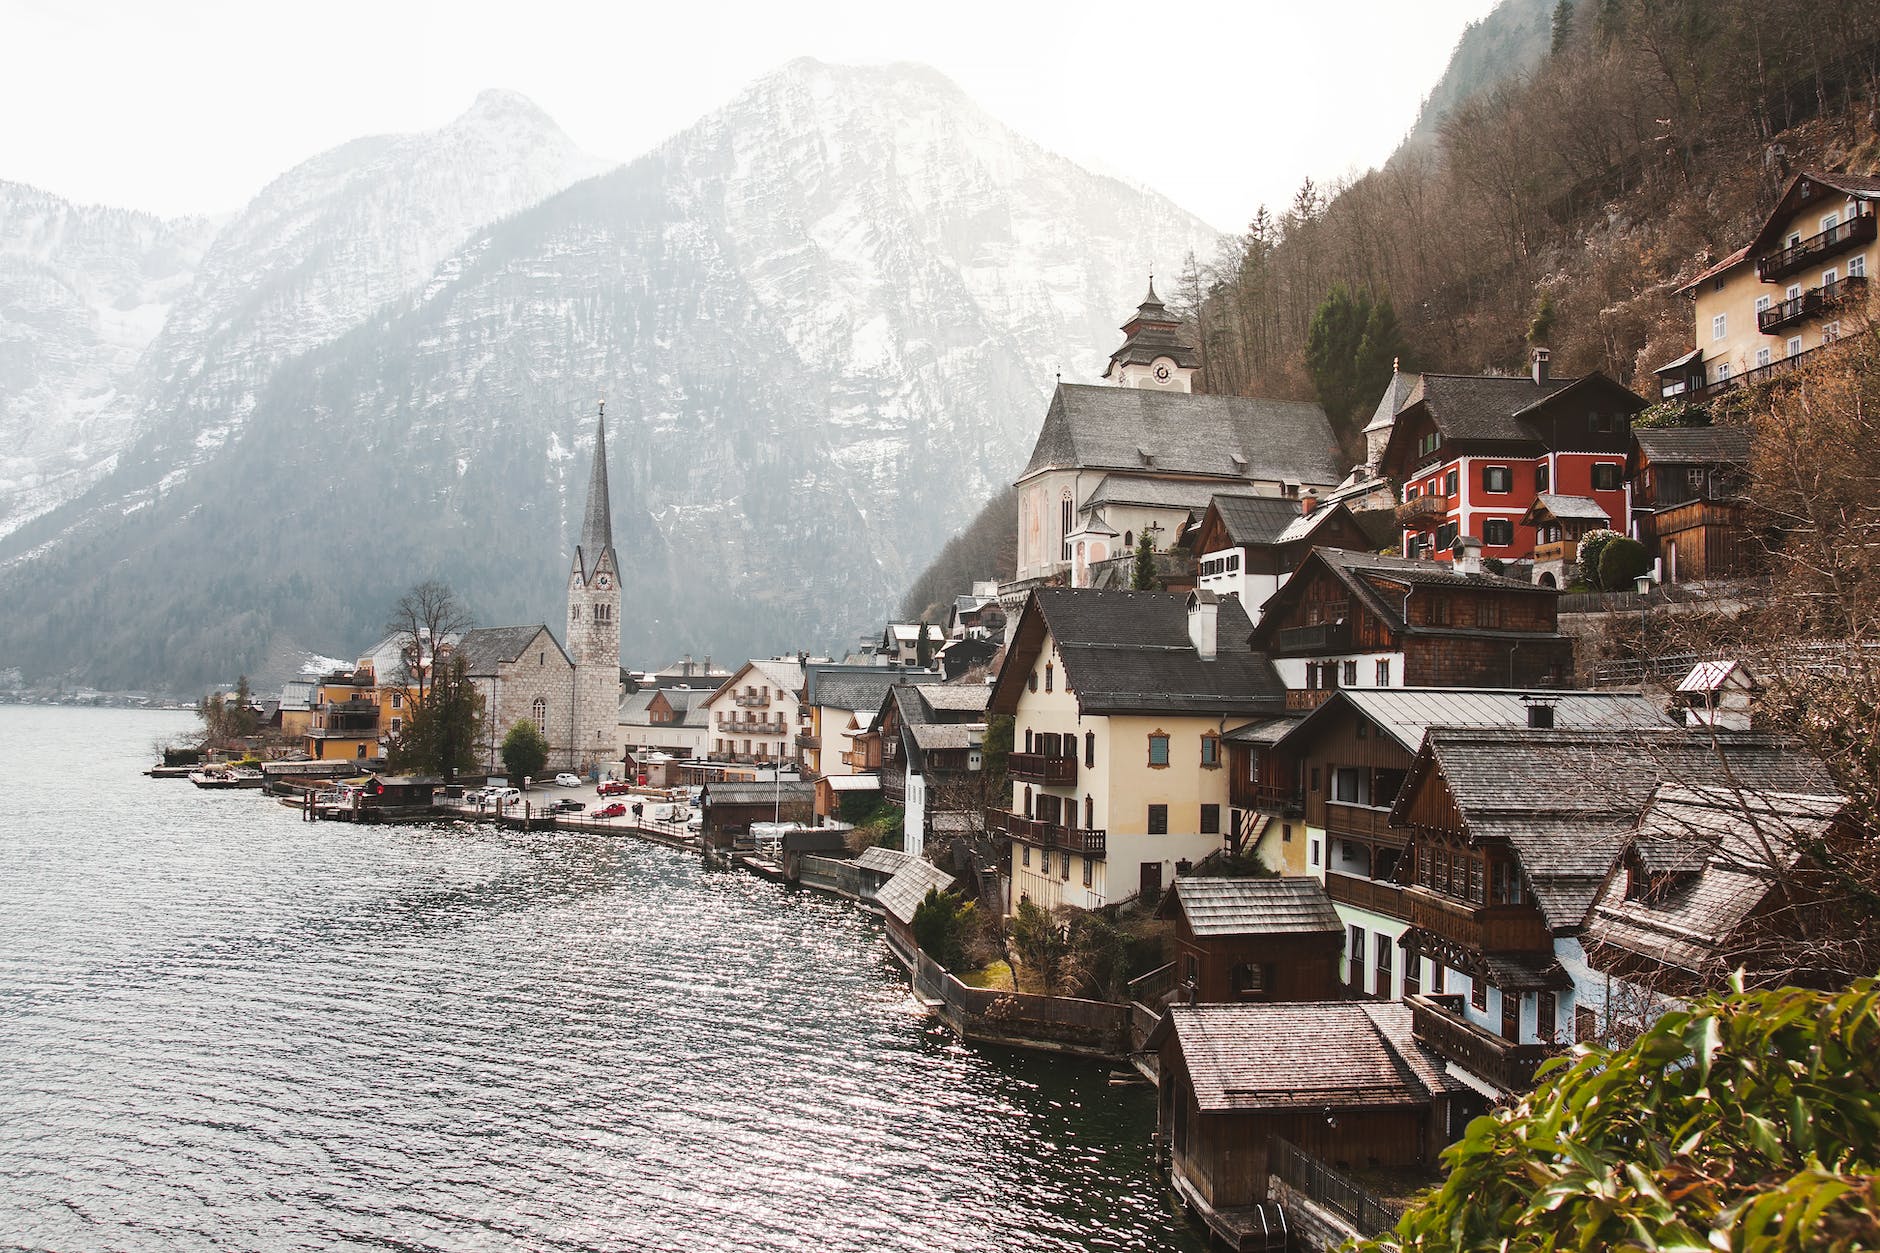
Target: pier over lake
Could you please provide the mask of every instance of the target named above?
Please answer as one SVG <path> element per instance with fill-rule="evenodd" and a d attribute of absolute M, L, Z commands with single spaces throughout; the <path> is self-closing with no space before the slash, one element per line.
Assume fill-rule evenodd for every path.
<path fill-rule="evenodd" d="M 1149 1159 L 1153 1094 L 1109 1087 L 1103 1068 L 961 1048 L 917 1011 L 871 917 L 843 902 L 700 866 L 694 856 L 623 837 L 518 833 L 453 822 L 404 827 L 313 824 L 255 792 L 213 792 L 141 777 L 154 739 L 187 730 L 189 714 L 0 706 L 6 825 L 0 829 L 0 1246 L 88 1249 L 969 1250 L 1198 1249 Z"/>

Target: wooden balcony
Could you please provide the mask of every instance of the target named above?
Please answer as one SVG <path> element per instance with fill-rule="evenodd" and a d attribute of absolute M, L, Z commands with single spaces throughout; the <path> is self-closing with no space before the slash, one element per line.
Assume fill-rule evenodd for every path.
<path fill-rule="evenodd" d="M 1864 295 L 1867 283 L 1866 276 L 1849 276 L 1818 288 L 1811 288 L 1794 298 L 1777 303 L 1758 314 L 1758 329 L 1764 333 L 1771 334 L 1814 317 L 1824 316 Z"/>
<path fill-rule="evenodd" d="M 1103 829 L 1074 828 L 1025 817 L 1007 810 L 988 807 L 985 813 L 987 833 L 1004 832 L 1014 839 L 1045 847 L 1054 847 L 1099 858 L 1105 857 L 1107 850 L 1107 831 Z"/>
<path fill-rule="evenodd" d="M 1536 1069 L 1556 1051 L 1549 1045 L 1514 1043 L 1463 1018 L 1461 995 L 1408 995 L 1404 1001 L 1411 1008 L 1413 1035 L 1433 1051 L 1471 1074 L 1508 1093 L 1532 1090 Z"/>
<path fill-rule="evenodd" d="M 1077 759 L 1072 756 L 1037 753 L 1013 752 L 1007 756 L 1007 773 L 1010 778 L 1048 785 L 1071 785 L 1076 782 L 1078 765 Z"/>
<path fill-rule="evenodd" d="M 1538 909 L 1531 905 L 1477 905 L 1442 895 L 1420 886 L 1411 886 L 1402 891 L 1409 921 L 1415 926 L 1480 952 L 1499 951 L 1552 951 L 1552 938 Z"/>
<path fill-rule="evenodd" d="M 1774 282 L 1831 256 L 1876 240 L 1876 219 L 1872 213 L 1862 213 L 1825 230 L 1758 259 L 1757 265 L 1759 280 L 1766 282 Z"/>
<path fill-rule="evenodd" d="M 1333 901 L 1397 918 L 1405 918 L 1404 889 L 1396 885 L 1366 878 L 1328 871 L 1326 878 L 1327 893 Z"/>
<path fill-rule="evenodd" d="M 1395 513 L 1398 524 L 1412 529 L 1444 520 L 1450 512 L 1450 500 L 1446 495 L 1426 494 L 1407 501 L 1397 506 Z"/>
<path fill-rule="evenodd" d="M 1325 803 L 1324 825 L 1330 834 L 1355 836 L 1394 847 L 1402 847 L 1407 840 L 1408 830 L 1392 828 L 1389 823 L 1390 809 L 1331 801 Z"/>
<path fill-rule="evenodd" d="M 820 737 L 808 731 L 799 731 L 795 737 L 794 742 L 800 747 L 814 749 L 820 749 Z"/>
<path fill-rule="evenodd" d="M 1349 621 L 1322 623 L 1286 628 L 1277 632 L 1274 651 L 1280 655 L 1323 654 L 1349 651 L 1351 646 L 1351 631 Z"/>
<path fill-rule="evenodd" d="M 1537 563 L 1556 562 L 1572 563 L 1577 562 L 1578 540 L 1564 541 L 1536 544 L 1533 560 Z"/>
<path fill-rule="evenodd" d="M 768 694 L 750 693 L 736 693 L 733 697 L 734 704 L 740 707 L 753 708 L 761 708 L 768 707 L 771 699 Z"/>
<path fill-rule="evenodd" d="M 1264 809 L 1295 816 L 1303 813 L 1303 798 L 1294 787 L 1249 781 L 1236 777 L 1230 781 L 1229 794 L 1230 805 L 1245 809 Z"/>
<path fill-rule="evenodd" d="M 1288 710 L 1312 711 L 1317 708 L 1332 696 L 1332 689 L 1287 689 L 1285 705 Z"/>

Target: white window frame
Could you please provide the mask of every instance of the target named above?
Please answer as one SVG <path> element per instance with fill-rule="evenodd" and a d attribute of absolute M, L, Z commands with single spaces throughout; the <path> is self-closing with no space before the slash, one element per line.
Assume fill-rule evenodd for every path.
<path fill-rule="evenodd" d="M 1762 346 L 1757 348 L 1755 356 L 1755 364 L 1757 368 L 1769 366 L 1772 362 L 1772 356 L 1771 349 L 1767 346 Z"/>
<path fill-rule="evenodd" d="M 1839 272 L 1838 267 L 1830 267 L 1823 271 L 1821 285 L 1824 290 L 1837 284 L 1839 280 Z"/>
<path fill-rule="evenodd" d="M 1802 340 L 1801 336 L 1792 336 L 1787 339 L 1785 346 L 1785 355 L 1790 358 L 1797 357 L 1803 354 Z"/>
<path fill-rule="evenodd" d="M 1866 277 L 1865 254 L 1857 254 L 1848 258 L 1847 265 L 1847 277 L 1852 278 L 1858 277 L 1862 278 Z"/>
<path fill-rule="evenodd" d="M 1827 232 L 1838 226 L 1841 220 L 1839 212 L 1835 211 L 1824 215 L 1821 219 L 1821 232 Z"/>
<path fill-rule="evenodd" d="M 1724 340 L 1727 336 L 1727 312 L 1713 315 L 1712 322 L 1712 342 Z"/>
<path fill-rule="evenodd" d="M 1727 381 L 1731 375 L 1731 367 L 1729 361 L 1725 360 L 1717 363 L 1714 381 L 1719 382 Z"/>
<path fill-rule="evenodd" d="M 1756 298 L 1754 306 L 1754 311 L 1759 315 L 1767 311 L 1770 307 L 1772 303 L 1772 298 L 1767 295 L 1761 295 Z"/>
<path fill-rule="evenodd" d="M 1841 337 L 1841 323 L 1837 320 L 1823 324 L 1821 333 L 1823 345 L 1837 342 Z"/>

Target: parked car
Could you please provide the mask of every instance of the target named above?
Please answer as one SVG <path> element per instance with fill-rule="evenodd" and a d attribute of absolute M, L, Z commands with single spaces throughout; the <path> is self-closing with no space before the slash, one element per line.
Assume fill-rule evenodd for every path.
<path fill-rule="evenodd" d="M 563 771 L 557 774 L 554 779 L 554 785 L 564 787 L 580 787 L 583 781 L 574 773 Z"/>
<path fill-rule="evenodd" d="M 591 815 L 596 818 L 607 819 L 623 817 L 626 812 L 626 806 L 619 802 L 614 802 L 598 809 Z"/>
<path fill-rule="evenodd" d="M 464 791 L 461 799 L 466 803 L 479 805 L 485 802 L 487 795 L 487 790 L 478 788 Z"/>
<path fill-rule="evenodd" d="M 602 796 L 621 795 L 630 793 L 634 785 L 628 781 L 620 780 L 608 780 L 600 783 L 597 787 L 598 794 Z"/>
<path fill-rule="evenodd" d="M 586 809 L 585 802 L 569 798 L 564 798 L 554 802 L 548 806 L 548 812 L 552 814 L 569 813 L 579 813 Z"/>
<path fill-rule="evenodd" d="M 523 797 L 521 790 L 513 787 L 492 788 L 487 792 L 485 799 L 491 802 L 498 802 L 506 804 L 520 802 Z"/>
<path fill-rule="evenodd" d="M 684 823 L 691 832 L 697 833 L 702 831 L 703 819 L 702 811 L 692 810 Z"/>

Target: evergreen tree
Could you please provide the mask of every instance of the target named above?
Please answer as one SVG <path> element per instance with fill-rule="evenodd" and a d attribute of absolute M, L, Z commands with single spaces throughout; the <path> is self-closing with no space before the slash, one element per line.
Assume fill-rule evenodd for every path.
<path fill-rule="evenodd" d="M 458 772 L 475 769 L 474 747 L 475 733 L 483 718 L 484 700 L 468 676 L 464 659 L 457 655 L 434 669 L 428 691 L 409 700 L 409 715 L 388 747 L 389 766 L 395 771 L 437 775 L 450 783 Z"/>
<path fill-rule="evenodd" d="M 1156 582 L 1156 570 L 1153 545 L 1150 537 L 1145 529 L 1137 544 L 1131 582 L 1132 590 L 1153 590 Z"/>
<path fill-rule="evenodd" d="M 933 648 L 930 636 L 930 623 L 923 617 L 917 628 L 918 632 L 916 654 L 916 664 L 921 668 L 926 668 L 930 666 L 933 659 Z"/>
<path fill-rule="evenodd" d="M 1335 284 L 1315 313 L 1308 334 L 1305 357 L 1320 403 L 1341 439 L 1350 439 L 1354 416 L 1375 401 L 1389 383 L 1394 363 L 1402 354 L 1402 339 L 1394 311 L 1387 300 L 1374 303 L 1367 292 L 1354 293 L 1341 284 Z"/>
<path fill-rule="evenodd" d="M 1573 18 L 1573 0 L 1558 0 L 1552 15 L 1551 54 L 1557 56 L 1563 52 L 1571 41 Z"/>
<path fill-rule="evenodd" d="M 500 752 L 512 786 L 520 786 L 519 780 L 539 776 L 547 764 L 549 745 L 541 730 L 529 719 L 522 719 L 513 726 L 502 743 Z"/>

